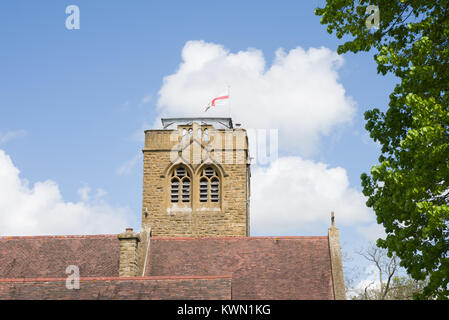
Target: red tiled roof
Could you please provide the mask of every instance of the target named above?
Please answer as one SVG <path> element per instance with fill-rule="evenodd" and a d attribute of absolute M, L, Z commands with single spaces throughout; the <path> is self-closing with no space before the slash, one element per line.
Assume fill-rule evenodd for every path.
<path fill-rule="evenodd" d="M 75 265 L 79 267 L 81 277 L 110 277 L 118 276 L 119 262 L 119 241 L 116 235 L 98 235 L 76 236 L 70 236 L 43 236 L 21 237 L 0 237 L 0 278 L 64 278 L 68 276 L 65 272 L 68 265 Z"/>
<path fill-rule="evenodd" d="M 199 238 L 152 238 L 150 244 L 150 254 L 146 272 L 146 276 L 201 275 L 232 274 L 232 299 L 334 299 L 328 236 L 320 237 L 233 237 Z"/>
<path fill-rule="evenodd" d="M 148 300 L 173 299 L 201 300 L 212 299 L 216 300 L 223 299 L 231 300 L 231 278 L 228 276 L 214 276 L 208 277 L 113 277 L 91 278 L 80 278 L 79 289 L 67 289 L 65 278 L 13 279 L 0 279 L 0 300 L 7 299 L 33 300 L 38 299 L 50 299 L 55 300 L 68 299 L 72 300 L 77 299 L 150 299 Z"/>
<path fill-rule="evenodd" d="M 46 297 L 75 299 L 88 297 L 111 298 L 167 298 L 174 297 L 207 298 L 207 295 L 198 295 L 193 287 L 200 285 L 215 298 L 236 299 L 334 299 L 328 237 L 225 237 L 203 238 L 151 238 L 147 266 L 144 278 L 129 279 L 126 283 L 118 279 L 119 255 L 119 241 L 116 235 L 93 235 L 87 236 L 0 237 L 0 286 L 7 296 L 28 298 L 33 295 L 32 286 L 36 287 L 36 299 L 41 294 Z M 85 278 L 86 290 L 81 293 L 67 293 L 65 287 L 58 283 L 67 277 L 65 270 L 68 265 L 77 265 L 80 269 L 80 275 Z M 157 290 L 152 297 L 146 295 L 165 286 L 172 296 Z M 156 280 L 169 281 L 161 287 L 157 286 Z M 108 293 L 110 288 L 114 288 L 115 296 Z M 173 285 L 169 284 L 173 280 Z"/>

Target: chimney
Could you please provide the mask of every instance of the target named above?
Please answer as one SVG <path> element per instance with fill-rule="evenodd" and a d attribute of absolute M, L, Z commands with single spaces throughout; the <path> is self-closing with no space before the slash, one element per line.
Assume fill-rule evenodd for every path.
<path fill-rule="evenodd" d="M 132 228 L 127 228 L 125 232 L 118 235 L 118 238 L 120 242 L 120 246 L 119 277 L 128 277 L 137 276 L 137 250 L 140 239 L 139 235 L 134 233 Z"/>

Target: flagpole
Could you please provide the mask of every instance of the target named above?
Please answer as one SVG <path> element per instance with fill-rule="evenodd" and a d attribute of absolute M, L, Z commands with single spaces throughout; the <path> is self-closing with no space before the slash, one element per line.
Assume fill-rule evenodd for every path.
<path fill-rule="evenodd" d="M 228 94 L 229 100 L 228 98 L 229 106 L 229 118 L 231 118 L 232 120 L 231 113 L 231 100 L 230 91 L 230 87 L 228 84 Z"/>

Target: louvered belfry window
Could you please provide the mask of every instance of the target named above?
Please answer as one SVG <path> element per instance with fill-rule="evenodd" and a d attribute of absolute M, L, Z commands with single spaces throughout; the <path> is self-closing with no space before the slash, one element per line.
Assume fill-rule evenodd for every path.
<path fill-rule="evenodd" d="M 208 198 L 208 183 L 209 183 L 207 179 L 205 178 L 201 178 L 200 183 L 200 202 L 207 202 Z"/>
<path fill-rule="evenodd" d="M 170 194 L 172 203 L 184 202 L 185 203 L 191 201 L 191 180 L 188 172 L 185 167 L 178 167 L 171 173 L 171 192 Z"/>
<path fill-rule="evenodd" d="M 204 168 L 203 167 L 200 178 L 199 191 L 200 202 L 215 202 L 215 203 L 219 202 L 220 196 L 220 181 L 216 170 L 212 166 L 208 166 Z"/>
<path fill-rule="evenodd" d="M 219 182 L 218 178 L 214 177 L 211 180 L 211 187 L 210 192 L 211 202 L 218 202 L 219 200 Z"/>

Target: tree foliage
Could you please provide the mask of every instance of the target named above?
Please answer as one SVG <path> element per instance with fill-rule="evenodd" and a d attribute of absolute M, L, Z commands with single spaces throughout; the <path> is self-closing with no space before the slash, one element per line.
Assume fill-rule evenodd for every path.
<path fill-rule="evenodd" d="M 401 264 L 415 280 L 427 279 L 425 289 L 415 298 L 429 298 L 448 299 L 449 292 L 449 121 L 449 0 L 381 0 L 377 1 L 327 0 L 325 7 L 316 9 L 316 14 L 321 16 L 321 23 L 327 25 L 327 31 L 347 40 L 337 48 L 339 53 L 367 51 L 374 50 L 378 73 L 383 74 L 392 73 L 400 80 L 390 95 L 388 108 L 384 113 L 376 108 L 365 112 L 366 127 L 371 137 L 382 146 L 378 164 L 371 168 L 371 174 L 361 174 L 363 192 L 368 198 L 367 205 L 375 211 L 378 223 L 383 224 L 387 238 L 378 240 L 377 245 L 388 249 L 390 257 L 396 255 L 400 258 Z M 365 22 L 369 15 L 366 11 L 367 5 L 377 5 L 380 13 L 379 29 L 368 29 Z"/>
<path fill-rule="evenodd" d="M 362 286 L 359 284 L 357 290 L 353 287 L 349 289 L 355 293 L 352 297 L 353 300 L 408 300 L 412 299 L 414 295 L 422 293 L 426 281 L 417 281 L 413 279 L 408 275 L 404 274 L 403 270 L 399 265 L 399 260 L 397 256 L 388 257 L 386 250 L 372 244 L 357 253 L 362 256 L 374 266 L 377 273 L 378 279 L 367 282 Z"/>
<path fill-rule="evenodd" d="M 393 278 L 389 289 L 386 293 L 379 288 L 374 286 L 368 286 L 361 292 L 359 294 L 352 297 L 352 300 L 411 300 L 415 295 L 419 295 L 423 292 L 423 288 L 426 282 L 421 280 L 417 281 L 407 276 L 398 277 Z"/>

